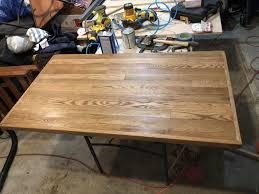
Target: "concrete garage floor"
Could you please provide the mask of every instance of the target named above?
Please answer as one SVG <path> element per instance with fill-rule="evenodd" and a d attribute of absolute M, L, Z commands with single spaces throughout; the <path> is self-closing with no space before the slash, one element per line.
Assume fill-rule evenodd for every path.
<path fill-rule="evenodd" d="M 100 161 L 105 171 L 112 175 L 112 177 L 106 177 L 92 172 L 79 163 L 71 160 L 42 156 L 17 156 L 14 162 L 3 190 L 2 194 L 27 193 L 25 194 L 44 193 L 73 193 L 106 194 L 157 194 L 162 189 L 155 189 L 131 182 L 129 179 L 136 179 L 140 182 L 146 184 L 154 184 L 164 186 L 164 181 L 162 167 L 162 161 L 156 157 L 140 153 L 119 148 L 105 148 L 96 148 Z M 203 181 L 197 184 L 193 184 L 188 181 L 185 176 L 172 187 L 163 192 L 165 194 L 173 193 L 182 194 L 203 194 L 207 193 L 214 194 L 218 193 L 222 194 L 233 193 L 254 193 L 259 192 L 259 163 L 254 162 L 247 159 L 219 149 L 205 148 L 200 148 L 200 158 L 198 164 L 204 173 L 205 177 Z M 83 137 L 78 136 L 64 135 L 48 134 L 18 131 L 19 147 L 18 154 L 31 153 L 56 154 L 79 159 L 89 166 L 96 169 L 95 165 Z M 227 31 L 216 41 L 208 45 L 208 41 L 202 41 L 199 50 L 225 50 L 227 54 L 234 94 L 238 93 L 246 83 L 245 70 L 249 62 L 256 54 L 255 49 L 249 48 L 242 43 L 247 36 L 259 34 L 259 27 L 248 30 L 244 30 L 237 25 L 233 31 Z M 258 120 L 256 114 L 256 102 L 253 93 L 247 91 L 241 100 L 241 104 L 237 107 L 237 111 L 244 147 L 255 152 L 256 132 L 258 130 Z M 10 142 L 5 140 L 0 140 L 0 156 L 6 155 L 10 147 Z M 149 148 L 159 149 L 159 145 L 139 142 L 137 144 Z M 107 141 L 110 139 L 94 138 L 94 141 Z M 137 143 L 137 142 L 121 141 L 123 143 L 132 145 Z M 4 159 L 0 159 L 0 166 L 4 164 Z"/>

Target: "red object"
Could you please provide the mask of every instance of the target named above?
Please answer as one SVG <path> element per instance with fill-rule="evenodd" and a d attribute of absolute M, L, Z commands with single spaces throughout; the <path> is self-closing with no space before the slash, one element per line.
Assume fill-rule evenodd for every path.
<path fill-rule="evenodd" d="M 76 27 L 81 27 L 81 20 L 77 19 L 74 20 Z"/>
<path fill-rule="evenodd" d="M 187 180 L 191 183 L 194 184 L 198 184 L 202 183 L 205 177 L 202 169 L 198 166 L 194 166 L 192 167 L 187 171 L 186 176 Z"/>

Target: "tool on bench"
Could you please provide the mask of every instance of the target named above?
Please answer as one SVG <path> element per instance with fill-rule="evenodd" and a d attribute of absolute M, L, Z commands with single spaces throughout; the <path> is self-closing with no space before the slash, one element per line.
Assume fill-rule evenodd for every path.
<path fill-rule="evenodd" d="M 164 50 L 168 48 L 168 45 L 166 44 L 161 43 L 157 44 L 153 41 L 156 37 L 157 36 L 152 35 L 150 36 L 146 36 L 139 39 L 137 43 L 137 47 L 141 49 L 139 52 L 139 53 L 143 53 L 146 50 L 151 50 L 151 52 L 163 51 Z"/>
<path fill-rule="evenodd" d="M 97 33 L 100 31 L 104 30 L 110 27 L 111 25 L 111 20 L 107 15 L 105 11 L 106 10 L 106 6 L 105 5 L 101 5 L 97 7 L 96 7 L 94 11 L 93 12 L 94 15 L 97 15 L 97 19 L 94 21 L 94 25 L 89 28 L 93 30 Z"/>
<path fill-rule="evenodd" d="M 193 40 L 193 35 L 187 32 L 185 32 L 183 33 L 178 34 L 174 37 L 178 40 L 183 41 L 189 41 Z"/>
<path fill-rule="evenodd" d="M 151 50 L 151 52 L 155 52 L 162 51 L 166 49 L 170 46 L 171 47 L 170 50 L 175 51 L 178 49 L 186 49 L 190 51 L 192 51 L 194 46 L 195 47 L 198 46 L 199 43 L 192 40 L 193 39 L 187 39 L 191 41 L 180 41 L 176 38 L 180 35 L 176 35 L 175 37 L 168 37 L 164 40 L 165 39 L 156 39 L 158 38 L 154 35 L 150 35 L 152 36 L 147 36 L 140 38 L 138 42 L 137 41 L 137 46 L 142 50 L 138 51 L 141 53 L 145 51 L 146 50 Z"/>
<path fill-rule="evenodd" d="M 82 25 L 85 29 L 86 34 L 85 35 L 81 35 L 80 38 L 85 40 L 89 43 L 97 42 L 97 37 L 98 33 L 102 31 L 109 30 L 111 26 L 111 20 L 107 15 L 105 11 L 106 10 L 106 6 L 104 5 L 99 5 L 101 6 L 97 6 L 92 13 L 94 14 L 92 15 L 97 15 L 97 19 L 95 20 L 86 20 L 82 22 Z"/>
<path fill-rule="evenodd" d="M 194 46 L 198 46 L 198 42 L 192 41 L 182 41 L 168 40 L 154 39 L 153 42 L 157 43 L 161 43 L 169 45 L 175 45 L 185 47 Z"/>
<path fill-rule="evenodd" d="M 113 54 L 117 53 L 115 38 L 115 36 L 113 32 L 103 31 L 102 31 L 98 33 L 98 38 L 101 48 L 103 54 Z"/>
<path fill-rule="evenodd" d="M 206 21 L 210 16 L 215 14 L 219 11 L 221 10 L 223 4 L 221 0 L 204 0 L 202 1 L 202 5 L 201 7 L 193 8 L 186 8 L 183 3 L 179 3 L 174 7 L 171 10 L 171 16 L 174 17 L 176 10 L 177 10 L 176 19 L 184 21 L 187 23 L 191 22 L 192 23 L 198 23 L 202 21 L 200 20 Z M 176 8 L 177 5 L 177 9 Z"/>
<path fill-rule="evenodd" d="M 122 37 L 124 48 L 129 49 L 134 48 L 136 43 L 135 32 L 133 28 L 126 28 L 124 29 L 123 29 L 121 33 L 122 35 Z"/>
<path fill-rule="evenodd" d="M 148 21 L 152 23 L 156 21 L 157 20 L 157 16 L 156 12 L 152 9 L 142 10 L 134 7 L 132 3 L 127 3 L 125 4 L 124 5 L 124 11 L 122 23 L 125 28 L 130 27 L 136 30 L 137 29 L 141 28 L 143 23 L 146 21 Z"/>

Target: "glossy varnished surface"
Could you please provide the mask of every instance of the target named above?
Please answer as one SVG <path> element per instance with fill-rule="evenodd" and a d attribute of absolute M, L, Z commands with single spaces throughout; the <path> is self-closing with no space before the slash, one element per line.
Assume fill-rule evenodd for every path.
<path fill-rule="evenodd" d="M 193 143 L 217 146 L 236 147 L 241 144 L 240 135 L 226 61 L 224 52 L 197 52 L 190 54 L 140 54 L 108 55 L 55 55 L 0 125 L 4 128 L 26 129 L 35 131 L 89 135 L 101 135 L 109 137 L 178 143 Z"/>

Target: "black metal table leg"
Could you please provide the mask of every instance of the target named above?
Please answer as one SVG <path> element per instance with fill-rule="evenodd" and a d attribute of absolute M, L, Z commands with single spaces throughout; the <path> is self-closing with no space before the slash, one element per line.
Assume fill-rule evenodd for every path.
<path fill-rule="evenodd" d="M 164 162 L 164 170 L 166 182 L 166 185 L 169 185 L 170 182 L 168 168 L 168 164 L 167 149 L 167 145 L 165 144 L 161 144 L 163 145 L 163 149 L 164 157 L 163 156 Z"/>
<path fill-rule="evenodd" d="M 8 175 L 9 170 L 12 164 L 16 154 L 18 146 L 18 140 L 16 135 L 14 131 L 7 130 L 9 131 L 6 132 L 8 132 L 11 138 L 12 142 L 11 148 L 8 156 L 4 165 L 0 174 L 0 194 L 2 190 L 6 179 Z"/>
<path fill-rule="evenodd" d="M 103 175 L 104 172 L 101 166 L 94 150 L 91 142 L 87 136 L 84 136 L 85 139 L 88 145 L 90 151 L 93 157 L 98 168 L 101 174 L 102 173 Z"/>

